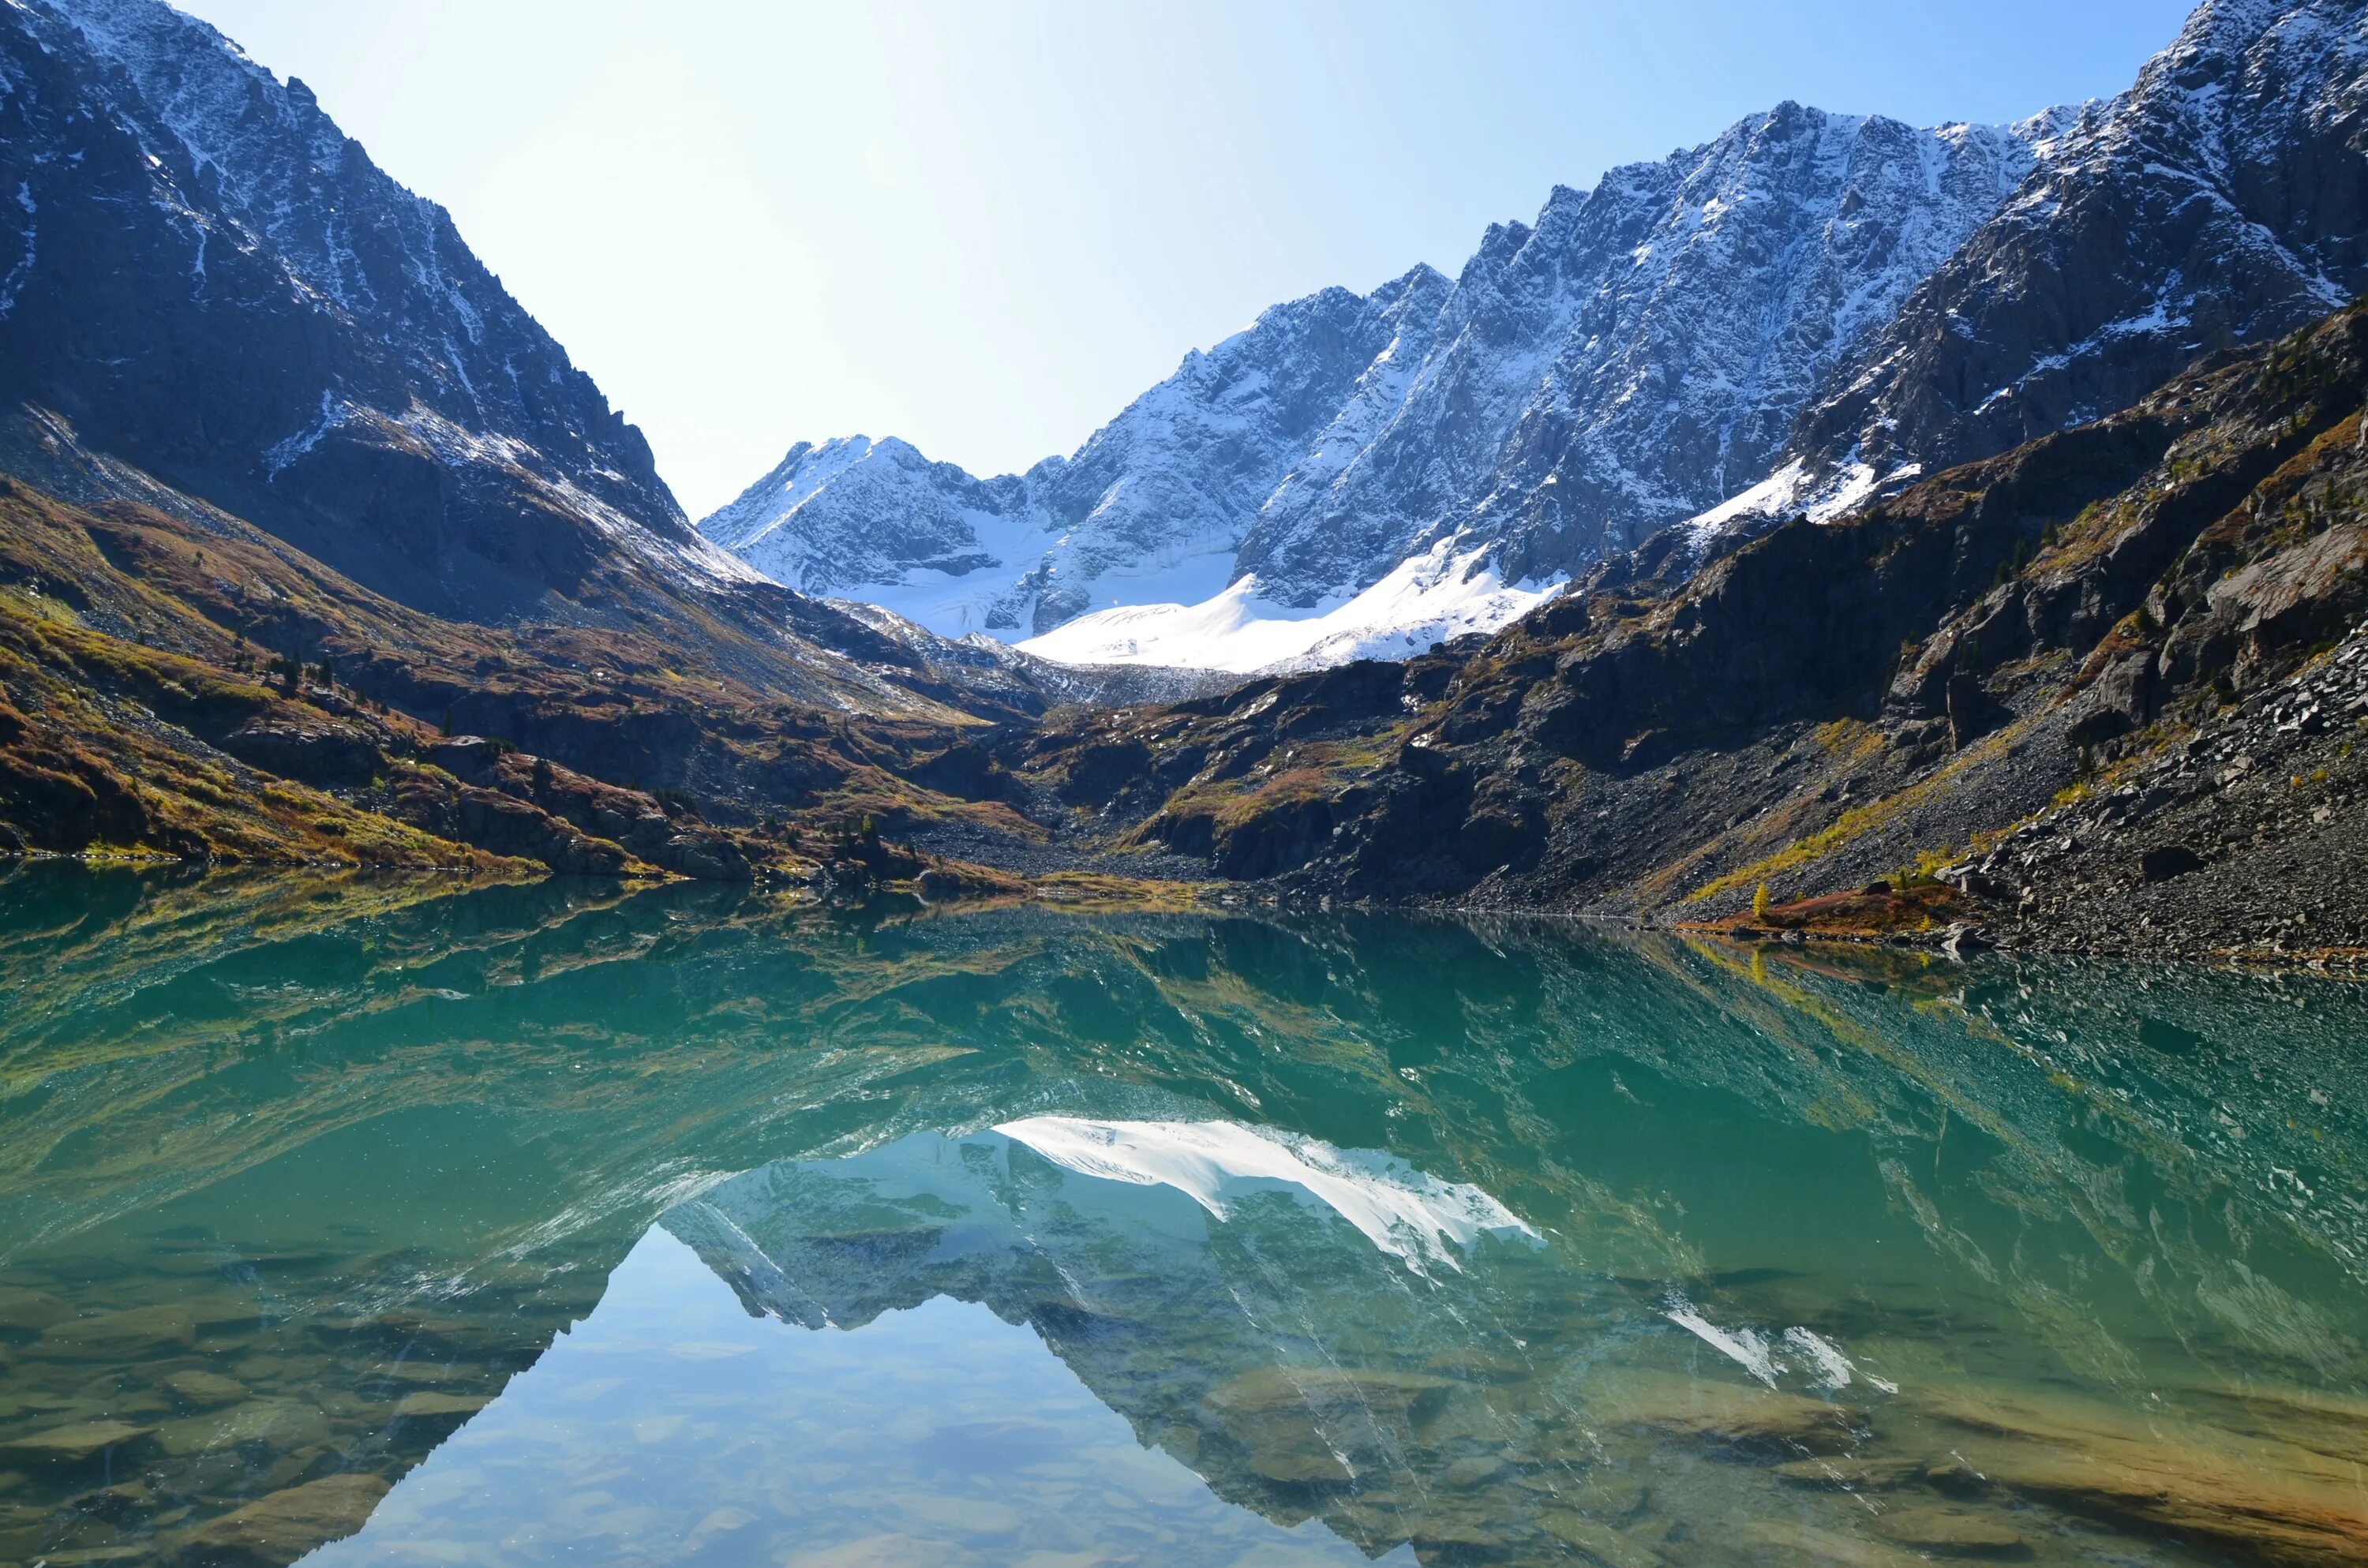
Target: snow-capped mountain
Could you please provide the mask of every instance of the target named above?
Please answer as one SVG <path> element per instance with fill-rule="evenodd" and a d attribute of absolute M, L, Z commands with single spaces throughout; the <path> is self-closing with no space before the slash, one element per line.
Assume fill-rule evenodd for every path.
<path fill-rule="evenodd" d="M 1364 298 L 1337 289 L 1268 311 L 1251 328 L 1186 361 L 1069 458 L 984 482 L 891 440 L 794 447 L 782 465 L 700 527 L 707 537 L 790 585 L 881 602 L 943 633 L 1035 634 L 1047 655 L 1244 667 L 1407 651 L 1462 630 L 1484 630 L 1537 602 L 1556 578 L 1762 478 L 1798 412 L 1857 336 L 1877 325 L 2015 189 L 2069 117 L 2048 115 L 2014 127 L 1911 127 L 1784 105 L 1663 162 L 1614 170 L 1591 192 L 1556 189 L 1535 223 L 1494 226 L 1455 281 L 1418 267 Z"/>
<path fill-rule="evenodd" d="M 1245 526 L 1356 393 L 1421 342 L 1451 287 L 1443 277 L 1424 267 L 1364 297 L 1338 288 L 1269 309 L 1248 328 L 1207 351 L 1189 354 L 1176 373 L 1141 396 L 1068 459 L 1047 459 L 1022 475 L 979 481 L 953 465 L 931 462 L 905 441 L 856 438 L 794 446 L 779 467 L 699 526 L 704 535 L 789 586 L 881 603 L 947 636 L 980 631 L 1008 636 L 1044 632 L 1097 605 L 1206 597 L 1227 585 Z"/>
<path fill-rule="evenodd" d="M 2083 114 L 2043 167 L 1861 347 L 1801 419 L 1791 444 L 1806 491 L 1857 465 L 1884 473 L 1910 463 L 1930 470 L 1995 454 L 2035 437 L 2126 407 L 2205 353 L 2287 333 L 2368 290 L 2368 6 L 2356 0 L 2206 0 L 2126 94 Z"/>
<path fill-rule="evenodd" d="M 1294 599 L 1364 585 L 1383 567 L 1455 532 L 1491 545 L 1512 576 L 1540 577 L 1581 567 L 1701 510 L 1766 473 L 1797 412 L 1856 337 L 1888 319 L 1918 282 L 1948 257 L 2035 165 L 2066 117 L 2049 114 L 2007 129 L 1953 125 L 1920 131 L 1886 119 L 1831 115 L 1789 103 L 1738 124 L 1704 148 L 1610 172 L 1592 192 L 1557 189 L 1533 225 L 1492 229 L 1443 308 L 1429 353 L 1386 410 L 1352 407 L 1323 450 L 1355 453 L 1294 474 L 1264 506 L 1243 543 L 1243 571 L 1292 585 Z"/>
<path fill-rule="evenodd" d="M 708 590 L 758 584 L 756 573 L 697 536 L 656 472 L 647 443 L 469 250 L 444 210 L 400 187 L 328 118 L 301 81 L 280 82 L 211 28 L 156 0 L 11 0 L 0 9 L 0 402 L 48 410 L 36 448 L 69 428 L 74 441 L 268 528 L 365 584 L 423 608 L 489 618 L 629 598 L 636 583 Z"/>

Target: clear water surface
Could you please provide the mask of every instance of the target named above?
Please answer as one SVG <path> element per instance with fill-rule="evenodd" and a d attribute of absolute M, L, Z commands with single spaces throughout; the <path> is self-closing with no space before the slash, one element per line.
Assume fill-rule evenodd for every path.
<path fill-rule="evenodd" d="M 836 921 L 719 889 L 91 872 L 52 865 L 0 880 L 0 1565 L 93 1563 L 1021 1565 L 1598 1562 L 1601 1565 L 2360 1562 L 2368 1551 L 2368 991 L 2328 980 L 2052 961 L 1745 953 L 1524 923 L 981 913 Z"/>

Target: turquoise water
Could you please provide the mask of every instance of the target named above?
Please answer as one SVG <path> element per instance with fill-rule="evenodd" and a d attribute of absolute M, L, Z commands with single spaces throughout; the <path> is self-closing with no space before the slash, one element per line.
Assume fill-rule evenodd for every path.
<path fill-rule="evenodd" d="M 898 921 L 831 920 L 725 890 L 99 873 L 35 866 L 0 883 L 0 1564 L 106 1562 L 987 1564 L 1605 1563 L 2349 1562 L 2368 1554 L 2368 993 L 2327 980 L 2049 961 L 1748 953 L 1516 922 L 988 912 Z"/>

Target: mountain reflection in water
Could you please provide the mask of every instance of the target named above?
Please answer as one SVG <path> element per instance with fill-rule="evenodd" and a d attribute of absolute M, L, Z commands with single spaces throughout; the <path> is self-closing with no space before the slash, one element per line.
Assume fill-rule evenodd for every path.
<path fill-rule="evenodd" d="M 698 1561 L 817 1564 L 1349 1562 L 1881 1564 L 1972 1555 L 2044 1562 L 2347 1562 L 2367 1557 L 2368 995 L 2329 982 L 2051 961 L 1766 957 L 1524 923 L 977 913 L 877 926 L 828 921 L 720 889 L 102 873 L 34 866 L 0 881 L 0 1564 L 87 1562 Z"/>

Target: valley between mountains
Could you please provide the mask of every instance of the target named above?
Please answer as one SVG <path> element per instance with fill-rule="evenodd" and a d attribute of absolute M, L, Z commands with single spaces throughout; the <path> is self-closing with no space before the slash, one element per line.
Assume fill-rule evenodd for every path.
<path fill-rule="evenodd" d="M 638 433 L 469 250 L 445 212 L 389 179 L 304 89 L 159 0 L 15 0 L 1 11 L 0 297 L 0 852 L 741 881 L 872 907 L 1008 899 L 1341 902 L 1562 911 L 1767 939 L 2009 945 L 2352 965 L 2368 948 L 2368 5 L 2357 0 L 2207 0 L 2125 94 L 2000 127 L 1914 128 L 1787 105 L 1489 231 L 1466 267 L 1280 304 L 1145 393 L 1072 455 L 983 480 L 888 437 L 801 441 L 734 505 L 694 525 Z"/>

